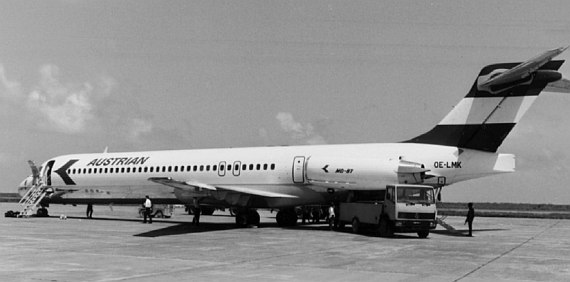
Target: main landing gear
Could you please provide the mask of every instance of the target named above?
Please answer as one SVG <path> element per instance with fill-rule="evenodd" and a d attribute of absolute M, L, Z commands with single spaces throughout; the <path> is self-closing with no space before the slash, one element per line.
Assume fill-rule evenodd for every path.
<path fill-rule="evenodd" d="M 256 210 L 252 209 L 242 208 L 243 209 L 238 209 L 235 215 L 235 217 L 236 223 L 238 227 L 257 226 L 259 226 L 260 220 L 260 216 L 258 212 Z"/>
<path fill-rule="evenodd" d="M 294 208 L 286 208 L 288 209 L 283 209 L 278 212 L 276 216 L 276 220 L 278 225 L 282 227 L 293 226 L 295 226 L 298 218 L 296 212 Z"/>

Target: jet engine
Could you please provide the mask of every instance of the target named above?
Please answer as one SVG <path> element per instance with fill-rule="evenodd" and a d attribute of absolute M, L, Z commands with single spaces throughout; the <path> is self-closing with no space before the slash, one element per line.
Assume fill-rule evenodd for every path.
<path fill-rule="evenodd" d="M 421 184 L 425 178 L 425 172 L 427 171 L 422 164 L 403 160 L 399 158 L 389 159 L 359 158 L 341 158 L 319 157 L 312 156 L 308 159 L 306 165 L 306 179 L 311 184 L 323 187 L 335 189 L 358 190 L 373 190 L 384 189 L 387 184 L 403 183 L 412 184 Z"/>

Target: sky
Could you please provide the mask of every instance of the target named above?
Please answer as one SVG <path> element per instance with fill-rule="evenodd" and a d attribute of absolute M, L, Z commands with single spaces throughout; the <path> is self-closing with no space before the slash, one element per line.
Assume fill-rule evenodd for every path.
<path fill-rule="evenodd" d="M 549 49 L 570 45 L 570 1 L 144 1 L 72 1 L 0 1 L 0 162 L 1 192 L 15 192 L 17 186 L 30 172 L 27 159 L 39 163 L 62 154 L 102 152 L 107 146 L 110 152 L 152 150 L 242 147 L 276 145 L 330 144 L 397 142 L 412 138 L 432 128 L 465 96 L 482 66 L 494 63 L 523 61 Z M 567 149 L 570 138 L 570 94 L 543 93 L 498 150 L 502 153 L 514 153 L 517 157 L 517 172 L 459 183 L 443 189 L 443 201 L 511 202 L 570 204 L 570 157 Z M 561 72 L 570 78 L 570 66 L 563 66 Z M 570 59 L 568 52 L 557 59 Z"/>

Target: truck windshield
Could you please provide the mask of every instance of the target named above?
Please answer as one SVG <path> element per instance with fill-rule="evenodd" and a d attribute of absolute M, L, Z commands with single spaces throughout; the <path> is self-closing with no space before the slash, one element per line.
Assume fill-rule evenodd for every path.
<path fill-rule="evenodd" d="M 434 204 L 434 196 L 433 189 L 420 187 L 397 187 L 397 201 L 406 203 L 429 204 Z"/>

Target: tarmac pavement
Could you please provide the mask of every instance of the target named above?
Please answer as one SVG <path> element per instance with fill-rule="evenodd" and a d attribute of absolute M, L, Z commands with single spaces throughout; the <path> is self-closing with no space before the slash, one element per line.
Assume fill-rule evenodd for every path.
<path fill-rule="evenodd" d="M 372 233 L 352 234 L 349 227 L 340 232 L 330 231 L 326 224 L 310 224 L 287 228 L 279 228 L 275 222 L 275 212 L 261 211 L 261 227 L 239 229 L 234 226 L 234 218 L 227 213 L 218 211 L 212 216 L 201 216 L 200 226 L 191 225 L 192 217 L 177 209 L 172 219 L 155 219 L 152 224 L 142 224 L 142 219 L 137 218 L 138 207 L 110 207 L 94 206 L 94 219 L 85 219 L 85 207 L 55 206 L 49 208 L 51 217 L 45 218 L 0 218 L 0 281 L 272 281 L 570 281 L 570 220 L 494 218 L 476 217 L 474 223 L 474 237 L 465 237 L 464 217 L 447 217 L 446 222 L 459 230 L 456 234 L 439 227 L 426 239 L 419 239 L 416 234 L 399 234 L 394 238 L 378 238 Z M 0 211 L 17 210 L 17 203 L 0 203 Z M 65 214 L 68 220 L 59 220 L 60 214 Z"/>

